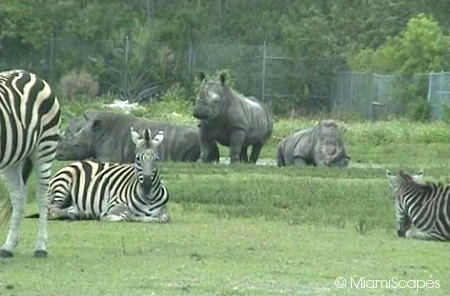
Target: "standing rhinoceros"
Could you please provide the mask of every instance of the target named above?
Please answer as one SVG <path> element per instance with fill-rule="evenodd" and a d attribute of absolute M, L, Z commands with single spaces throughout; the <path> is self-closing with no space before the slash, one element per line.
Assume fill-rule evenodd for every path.
<path fill-rule="evenodd" d="M 159 157 L 161 161 L 171 160 L 174 161 L 195 161 L 199 158 L 200 152 L 200 144 L 198 128 L 194 127 L 151 121 L 124 114 L 112 112 L 105 112 L 94 110 L 88 110 L 80 117 L 72 119 L 59 144 L 57 152 L 57 159 L 62 160 L 74 160 L 93 159 L 99 161 L 125 163 L 130 163 L 134 161 L 134 153 L 135 147 L 129 132 L 130 126 L 139 131 L 145 128 L 150 128 L 151 132 L 156 134 L 159 131 L 163 131 L 165 135 L 165 139 L 158 148 Z M 218 150 L 216 146 L 208 157 L 213 161 L 218 161 Z"/>
<path fill-rule="evenodd" d="M 277 162 L 278 166 L 295 165 L 333 166 L 344 167 L 348 166 L 350 160 L 350 156 L 346 154 L 343 139 L 344 128 L 339 127 L 337 123 L 331 120 L 323 120 L 314 127 L 309 129 L 299 131 L 287 137 L 280 141 L 277 147 Z"/>
<path fill-rule="evenodd" d="M 193 112 L 193 116 L 200 119 L 199 127 L 201 146 L 201 159 L 207 162 L 211 150 L 213 149 L 217 142 L 225 146 L 230 147 L 230 163 L 241 161 L 248 162 L 247 150 L 248 146 L 252 146 L 252 151 L 250 157 L 250 162 L 255 163 L 259 156 L 262 147 L 270 136 L 272 132 L 273 126 L 272 116 L 265 106 L 253 97 L 245 97 L 234 90 L 225 83 L 226 77 L 223 72 L 220 76 L 220 81 L 206 81 L 204 74 L 200 74 L 201 84 L 197 100 Z"/>

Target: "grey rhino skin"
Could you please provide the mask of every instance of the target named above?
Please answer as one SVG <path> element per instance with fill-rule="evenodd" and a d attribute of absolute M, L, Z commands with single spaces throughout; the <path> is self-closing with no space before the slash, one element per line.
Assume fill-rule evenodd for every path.
<path fill-rule="evenodd" d="M 159 158 L 162 161 L 172 160 L 173 161 L 197 161 L 200 155 L 200 144 L 198 132 L 198 128 L 188 126 L 152 121 L 125 114 L 113 112 L 106 112 L 94 110 L 88 110 L 80 117 L 75 118 L 71 120 L 59 144 L 56 156 L 58 160 L 75 160 L 92 159 L 98 161 L 106 162 L 129 163 L 134 162 L 134 153 L 135 147 L 130 135 L 130 127 L 137 131 L 148 127 L 154 135 L 159 131 L 163 131 L 165 136 L 164 140 L 158 148 Z M 217 146 L 211 152 L 209 158 L 213 161 L 218 161 L 218 151 Z"/>
<path fill-rule="evenodd" d="M 331 120 L 323 120 L 312 128 L 299 131 L 285 138 L 278 143 L 277 150 L 277 166 L 295 165 L 300 166 L 310 165 L 317 166 L 327 166 L 348 167 L 351 158 L 346 153 L 343 140 L 343 134 L 345 131 L 335 122 Z"/>
<path fill-rule="evenodd" d="M 226 77 L 223 72 L 220 76 L 220 81 L 206 81 L 204 74 L 200 73 L 201 82 L 200 89 L 196 103 L 193 110 L 193 116 L 200 120 L 199 127 L 201 146 L 201 154 L 200 158 L 205 162 L 210 161 L 209 156 L 211 151 L 217 143 L 225 146 L 230 147 L 230 163 L 243 162 L 250 162 L 255 163 L 259 156 L 262 147 L 271 135 L 273 128 L 273 123 L 272 116 L 267 108 L 257 100 L 251 97 L 245 97 L 234 90 L 225 83 Z M 248 160 L 247 150 L 248 146 L 252 146 L 250 158 Z"/>

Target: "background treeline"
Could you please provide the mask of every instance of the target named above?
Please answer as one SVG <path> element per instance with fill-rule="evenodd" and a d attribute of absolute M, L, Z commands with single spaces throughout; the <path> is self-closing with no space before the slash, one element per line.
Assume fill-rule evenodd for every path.
<path fill-rule="evenodd" d="M 281 1 L 267 0 L 136 0 L 132 1 L 118 0 L 3 0 L 0 9 L 0 69 L 23 68 L 33 70 L 58 86 L 67 100 L 84 95 L 92 98 L 102 94 L 134 101 L 155 99 L 169 92 L 172 96 L 193 99 L 195 85 L 193 81 L 197 72 L 202 70 L 214 76 L 219 70 L 229 70 L 232 81 L 241 92 L 261 98 L 270 103 L 276 111 L 283 112 L 300 107 L 311 109 L 329 110 L 332 102 L 332 88 L 337 73 L 345 70 L 410 75 L 417 73 L 449 71 L 449 51 L 450 5 L 448 0 L 285 0 Z M 418 90 L 419 95 L 405 91 L 405 95 L 425 99 Z"/>

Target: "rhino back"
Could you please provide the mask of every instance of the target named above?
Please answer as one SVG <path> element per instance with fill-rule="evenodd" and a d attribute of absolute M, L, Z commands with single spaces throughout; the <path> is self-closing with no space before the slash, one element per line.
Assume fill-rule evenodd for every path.
<path fill-rule="evenodd" d="M 312 132 L 312 129 L 307 129 L 298 131 L 288 136 L 281 141 L 280 142 L 278 148 L 281 151 L 279 152 L 283 157 L 286 165 L 290 165 L 294 163 L 294 158 L 302 158 L 308 162 L 313 162 L 314 145 L 316 140 Z"/>
<path fill-rule="evenodd" d="M 252 97 L 247 98 L 232 91 L 228 96 L 229 102 L 227 113 L 228 124 L 234 128 L 239 128 L 245 131 L 247 135 L 246 144 L 252 144 L 256 142 L 265 142 L 271 135 L 273 128 L 273 123 L 272 116 L 266 107 L 259 101 Z"/>
<path fill-rule="evenodd" d="M 93 115 L 91 119 L 101 121 L 101 128 L 93 134 L 89 135 L 95 143 L 94 149 L 92 157 L 97 160 L 101 161 L 129 163 L 134 161 L 134 154 L 135 146 L 131 139 L 130 128 L 140 131 L 148 127 L 154 135 L 160 131 L 164 132 L 165 136 L 164 140 L 158 148 L 160 160 L 163 161 L 170 159 L 174 161 L 185 160 L 186 156 L 190 162 L 198 159 L 200 152 L 200 147 L 197 128 L 186 126 L 154 121 L 135 117 L 130 115 L 111 112 L 91 112 Z"/>

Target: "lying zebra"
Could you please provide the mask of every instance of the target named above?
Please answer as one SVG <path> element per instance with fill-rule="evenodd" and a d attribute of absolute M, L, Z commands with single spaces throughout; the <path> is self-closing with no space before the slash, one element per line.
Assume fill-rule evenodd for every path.
<path fill-rule="evenodd" d="M 411 176 L 401 171 L 396 175 L 388 171 L 386 173 L 389 185 L 394 190 L 394 194 L 397 222 L 398 223 L 397 232 L 400 237 L 414 238 L 418 239 L 448 241 L 450 240 L 450 185 L 444 185 L 433 183 L 426 183 L 422 181 L 422 175 Z M 417 229 L 409 229 L 412 225 Z"/>
<path fill-rule="evenodd" d="M 168 192 L 161 179 L 157 164 L 157 148 L 165 136 L 160 132 L 152 141 L 150 129 L 145 129 L 142 137 L 131 128 L 132 139 L 136 146 L 134 164 L 97 163 L 90 161 L 83 161 L 75 162 L 60 170 L 50 181 L 48 219 L 97 219 L 109 221 L 159 222 L 164 223 L 169 222 L 169 216 L 165 209 L 169 196 Z"/>

